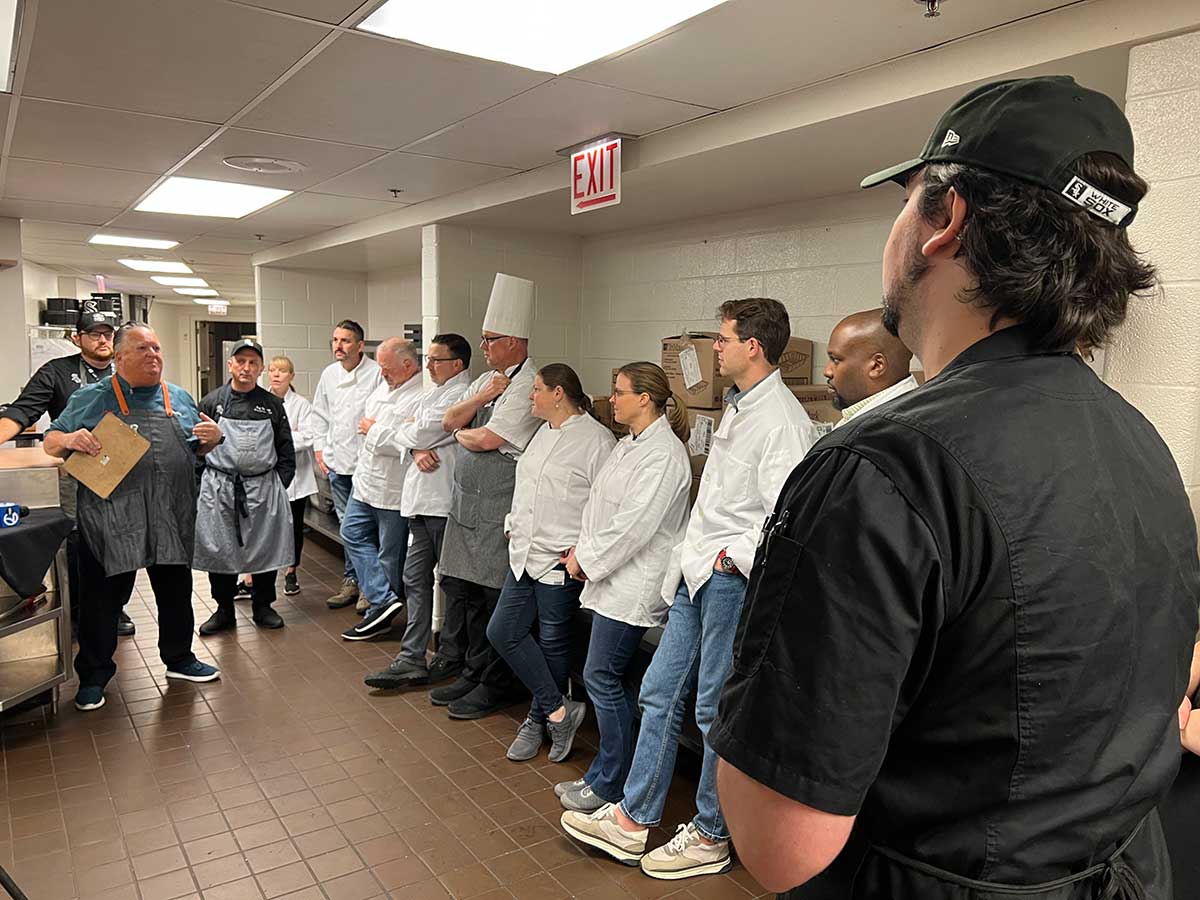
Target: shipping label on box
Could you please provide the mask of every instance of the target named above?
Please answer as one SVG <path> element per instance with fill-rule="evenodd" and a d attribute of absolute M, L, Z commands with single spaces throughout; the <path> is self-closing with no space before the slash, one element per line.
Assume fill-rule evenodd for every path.
<path fill-rule="evenodd" d="M 693 476 L 698 478 L 706 463 L 711 450 L 713 435 L 719 426 L 724 412 L 723 409 L 711 410 L 689 409 L 687 415 L 691 432 L 688 443 L 688 450 Z"/>
<path fill-rule="evenodd" d="M 696 332 L 662 338 L 661 365 L 668 377 L 672 390 L 684 399 L 690 408 L 719 409 L 723 403 L 724 394 L 733 384 L 731 379 L 720 375 L 713 343 L 717 335 L 712 332 Z"/>

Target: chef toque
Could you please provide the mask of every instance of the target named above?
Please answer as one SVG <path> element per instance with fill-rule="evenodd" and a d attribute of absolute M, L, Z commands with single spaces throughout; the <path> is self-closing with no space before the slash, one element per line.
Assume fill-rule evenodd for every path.
<path fill-rule="evenodd" d="M 531 333 L 534 313 L 534 282 L 529 280 L 497 272 L 482 329 L 496 334 L 528 339 Z"/>

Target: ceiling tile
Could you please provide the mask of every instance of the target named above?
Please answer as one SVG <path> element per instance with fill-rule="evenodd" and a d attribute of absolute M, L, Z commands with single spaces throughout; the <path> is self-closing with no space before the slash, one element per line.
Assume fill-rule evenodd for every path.
<path fill-rule="evenodd" d="M 10 158 L 4 188 L 5 198 L 45 201 L 60 203 L 81 203 L 90 205 L 125 207 L 138 198 L 156 179 L 157 175 Z"/>
<path fill-rule="evenodd" d="M 436 156 L 529 169 L 558 160 L 557 150 L 613 131 L 640 135 L 708 114 L 709 109 L 565 78 L 557 78 L 455 125 L 444 132 L 406 148 Z"/>
<path fill-rule="evenodd" d="M 303 193 L 290 198 L 265 211 L 214 229 L 214 234 L 244 236 L 262 233 L 270 240 L 288 241 L 334 227 L 402 209 L 405 204 L 308 193 Z"/>
<path fill-rule="evenodd" d="M 177 175 L 283 188 L 295 191 L 302 190 L 362 164 L 380 155 L 380 150 L 241 129 L 229 129 L 180 169 Z M 296 174 L 268 175 L 242 171 L 223 164 L 222 159 L 232 156 L 258 156 L 278 158 L 302 163 L 306 169 Z"/>
<path fill-rule="evenodd" d="M 389 188 L 401 188 L 404 192 L 397 198 L 409 203 L 417 203 L 505 177 L 520 170 L 438 158 L 399 151 L 388 154 L 356 171 L 337 177 L 318 186 L 321 192 L 367 198 L 390 197 Z"/>
<path fill-rule="evenodd" d="M 119 234 L 131 229 L 137 231 L 182 240 L 205 234 L 232 220 L 220 218 L 147 212 L 129 211 L 124 212 L 110 224 L 109 229 Z"/>
<path fill-rule="evenodd" d="M 343 21 L 361 5 L 361 0 L 244 0 L 251 6 L 288 13 L 332 24 L 339 24 Z"/>
<path fill-rule="evenodd" d="M 19 106 L 11 150 L 11 156 L 107 168 L 160 174 L 176 163 L 213 133 L 213 125 L 34 99 L 24 99 Z"/>
<path fill-rule="evenodd" d="M 262 130 L 391 149 L 404 145 L 534 86 L 550 76 L 509 65 L 454 55 L 358 34 L 344 34 L 242 119 L 241 125 Z"/>
<path fill-rule="evenodd" d="M 187 257 L 205 252 L 230 253 L 240 253 L 251 254 L 276 245 L 277 242 L 250 238 L 234 238 L 211 235 L 207 235 L 192 240 L 177 249 L 179 253 Z"/>
<path fill-rule="evenodd" d="M 123 0 L 119 4 L 88 0 L 57 0 L 40 6 L 23 95 L 215 122 L 225 121 L 284 72 L 327 34 L 327 28 L 265 13 L 232 3 L 200 2 L 193 0 Z"/>

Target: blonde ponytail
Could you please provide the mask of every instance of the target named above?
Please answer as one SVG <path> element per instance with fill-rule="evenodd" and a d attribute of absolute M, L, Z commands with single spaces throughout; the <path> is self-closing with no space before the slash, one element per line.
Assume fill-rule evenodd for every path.
<path fill-rule="evenodd" d="M 634 392 L 648 394 L 658 414 L 667 416 L 668 422 L 673 431 L 685 445 L 690 436 L 686 404 L 684 400 L 672 391 L 667 375 L 661 367 L 651 362 L 642 361 L 627 364 L 619 369 L 618 373 L 628 378 Z"/>

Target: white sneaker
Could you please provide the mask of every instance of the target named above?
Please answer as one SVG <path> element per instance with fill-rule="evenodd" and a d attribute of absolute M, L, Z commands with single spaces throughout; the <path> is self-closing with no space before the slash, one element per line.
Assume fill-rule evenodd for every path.
<path fill-rule="evenodd" d="M 560 821 L 565 831 L 577 840 L 603 851 L 622 863 L 630 866 L 637 865 L 644 853 L 649 829 L 642 829 L 636 832 L 625 832 L 617 822 L 615 804 L 606 804 L 591 814 L 572 811 L 567 811 L 562 814 Z"/>
<path fill-rule="evenodd" d="M 641 858 L 641 870 L 648 876 L 665 880 L 675 880 L 708 874 L 718 874 L 729 870 L 732 866 L 728 840 L 711 845 L 703 841 L 694 823 L 679 825 L 675 837 L 665 845 L 654 850 Z"/>

